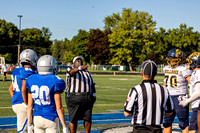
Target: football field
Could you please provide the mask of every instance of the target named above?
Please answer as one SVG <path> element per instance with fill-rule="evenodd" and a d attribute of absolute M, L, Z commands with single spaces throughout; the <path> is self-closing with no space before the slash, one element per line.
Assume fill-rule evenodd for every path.
<path fill-rule="evenodd" d="M 131 119 L 130 117 L 125 120 L 119 119 L 122 118 L 123 113 L 123 105 L 126 100 L 127 95 L 129 91 L 129 89 L 136 85 L 141 83 L 142 79 L 141 75 L 92 75 L 94 81 L 96 85 L 97 100 L 96 101 L 93 110 L 95 120 L 93 122 L 92 131 L 94 128 L 97 129 L 100 127 L 109 127 L 109 124 L 114 123 L 112 122 L 116 121 L 115 123 L 126 123 L 130 124 Z M 8 89 L 11 83 L 10 75 L 8 75 L 8 81 L 2 81 L 2 77 L 1 76 L 0 83 L 1 81 L 0 88 L 0 116 L 2 119 L 2 122 L 0 118 L 0 126 L 4 120 L 3 119 L 12 118 L 16 116 L 12 110 L 11 105 L 12 107 L 11 98 Z M 62 101 L 65 111 L 66 117 L 68 113 L 65 102 L 65 95 L 63 92 L 62 97 Z M 104 118 L 104 122 L 101 121 L 103 117 L 110 116 L 114 113 L 119 113 L 119 118 L 116 117 L 114 121 L 114 117 L 110 118 L 111 117 L 105 118 Z M 163 84 L 163 82 L 164 76 L 157 76 L 156 79 L 158 83 Z M 57 75 L 62 78 L 66 81 L 65 77 L 66 78 L 65 74 L 61 75 Z M 82 129 L 84 128 L 79 126 L 79 130 L 84 130 Z M 106 122 L 109 121 L 109 118 L 111 122 Z M 105 115 L 100 115 L 102 114 L 107 114 Z"/>
<path fill-rule="evenodd" d="M 96 85 L 97 99 L 94 106 L 93 112 L 96 113 L 105 113 L 112 112 L 116 110 L 123 110 L 123 105 L 125 101 L 130 88 L 131 88 L 137 84 L 141 83 L 142 79 L 140 75 L 92 75 L 94 81 Z M 9 74 L 8 76 L 8 81 L 2 81 L 2 77 L 1 76 L 0 83 L 0 117 L 11 116 L 15 116 L 14 112 L 12 110 L 11 106 L 12 104 L 10 95 L 8 90 L 11 83 L 11 79 Z M 65 95 L 63 92 L 62 97 L 63 104 L 65 111 L 66 114 L 67 112 L 65 101 Z M 157 76 L 156 79 L 158 82 L 162 84 L 164 76 Z M 61 75 L 57 75 L 66 81 L 65 77 L 66 78 L 65 74 Z"/>

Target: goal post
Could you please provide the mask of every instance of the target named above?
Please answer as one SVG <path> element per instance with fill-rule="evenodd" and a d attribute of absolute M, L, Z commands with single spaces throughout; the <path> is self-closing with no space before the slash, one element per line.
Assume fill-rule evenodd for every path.
<path fill-rule="evenodd" d="M 2 71 L 2 65 L 5 64 L 5 58 L 4 57 L 0 57 L 0 76 L 3 72 Z"/>
<path fill-rule="evenodd" d="M 1 65 L 5 64 L 5 58 L 4 57 L 0 57 L 0 65 L 3 66 Z"/>

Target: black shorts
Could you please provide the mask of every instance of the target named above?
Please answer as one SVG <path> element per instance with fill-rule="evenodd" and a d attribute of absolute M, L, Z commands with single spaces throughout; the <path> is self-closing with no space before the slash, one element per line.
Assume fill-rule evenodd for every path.
<path fill-rule="evenodd" d="M 7 72 L 4 72 L 4 76 L 8 75 L 7 74 Z"/>
<path fill-rule="evenodd" d="M 162 129 L 161 126 L 150 126 L 138 125 L 134 125 L 133 128 L 133 133 L 162 133 Z"/>
<path fill-rule="evenodd" d="M 85 120 L 89 122 L 91 122 L 91 118 L 93 105 L 96 99 L 96 98 L 91 95 L 70 95 L 66 94 L 65 97 L 66 102 L 69 114 L 69 120 L 71 123 L 75 123 L 79 120 Z"/>

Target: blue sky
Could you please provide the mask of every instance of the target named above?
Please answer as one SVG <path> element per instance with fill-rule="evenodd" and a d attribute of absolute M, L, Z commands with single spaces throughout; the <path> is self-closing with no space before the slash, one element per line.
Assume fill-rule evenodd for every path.
<path fill-rule="evenodd" d="M 104 24 L 104 18 L 113 14 L 114 13 L 122 13 L 123 8 L 132 8 L 133 12 L 135 10 L 148 12 L 149 14 L 153 16 L 153 20 L 157 22 L 156 28 L 162 27 L 165 29 L 179 28 L 180 23 L 184 23 L 188 26 L 194 28 L 194 31 L 200 31 L 200 0 L 31 0 L 2 0 L 0 6 L 1 4 L 0 13 L 0 19 L 4 19 L 8 22 L 12 22 L 19 28 L 19 19 L 16 15 L 23 15 L 21 22 L 21 29 L 30 28 L 36 28 L 40 29 L 43 27 L 49 28 L 52 33 L 51 39 L 54 40 L 54 39 L 63 40 L 67 37 L 70 41 L 73 36 L 77 35 L 79 29 L 82 29 L 88 31 L 92 28 L 96 29 L 97 28 L 103 30 Z"/>

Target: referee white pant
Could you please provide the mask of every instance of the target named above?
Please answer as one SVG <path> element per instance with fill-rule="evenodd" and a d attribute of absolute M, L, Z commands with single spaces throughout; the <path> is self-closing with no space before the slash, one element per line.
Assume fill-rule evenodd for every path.
<path fill-rule="evenodd" d="M 57 116 L 54 121 L 54 122 L 50 120 L 44 118 L 40 116 L 34 116 L 34 120 L 33 118 L 34 124 L 34 132 L 37 133 L 60 133 L 59 123 L 59 119 Z"/>
<path fill-rule="evenodd" d="M 18 133 L 26 133 L 27 131 L 27 110 L 22 103 L 20 104 L 16 104 L 12 106 L 13 111 L 16 113 L 17 117 L 17 129 Z"/>

